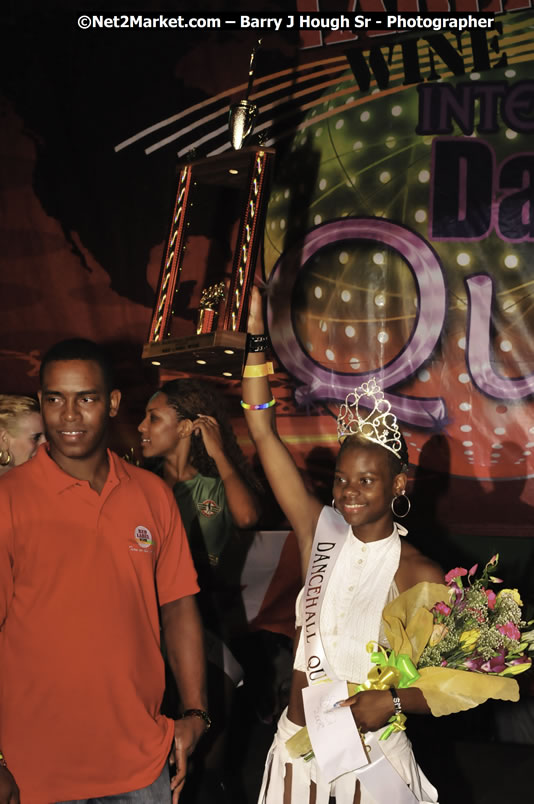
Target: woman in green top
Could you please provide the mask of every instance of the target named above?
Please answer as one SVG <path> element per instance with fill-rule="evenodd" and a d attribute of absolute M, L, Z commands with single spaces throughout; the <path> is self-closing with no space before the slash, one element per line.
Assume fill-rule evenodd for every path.
<path fill-rule="evenodd" d="M 147 405 L 145 417 L 139 426 L 142 452 L 147 466 L 157 472 L 172 489 L 178 504 L 188 537 L 198 574 L 201 591 L 198 600 L 206 631 L 206 649 L 208 661 L 208 696 L 214 726 L 204 759 L 203 785 L 211 775 L 206 770 L 213 770 L 214 788 L 204 793 L 197 792 L 195 802 L 208 801 L 212 804 L 222 801 L 220 778 L 222 774 L 224 741 L 224 722 L 228 714 L 234 687 L 241 681 L 241 668 L 221 638 L 224 632 L 223 609 L 219 592 L 224 590 L 224 579 L 218 571 L 219 558 L 235 529 L 252 529 L 260 516 L 256 488 L 246 479 L 251 477 L 251 472 L 237 443 L 220 395 L 209 382 L 187 378 L 167 382 L 152 396 Z M 221 701 L 226 702 L 222 712 L 215 712 Z M 184 794 L 185 799 L 194 785 L 189 784 Z"/>

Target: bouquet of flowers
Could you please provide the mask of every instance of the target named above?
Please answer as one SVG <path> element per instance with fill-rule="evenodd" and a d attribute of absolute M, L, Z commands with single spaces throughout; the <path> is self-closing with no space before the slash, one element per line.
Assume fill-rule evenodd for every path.
<path fill-rule="evenodd" d="M 401 688 L 411 686 L 420 688 L 433 715 L 441 716 L 474 708 L 491 698 L 516 702 L 519 698 L 519 686 L 513 677 L 531 667 L 530 650 L 534 655 L 534 629 L 522 634 L 522 629 L 531 624 L 522 620 L 522 603 L 518 590 L 502 588 L 497 594 L 489 586 L 503 582 L 493 575 L 500 556 L 494 555 L 486 565 L 479 579 L 475 577 L 478 567 L 452 569 L 445 577 L 446 585 L 422 582 L 403 593 L 385 607 L 382 617 L 389 650 L 370 642 L 367 648 L 374 666 L 363 684 L 348 684 L 349 695 L 368 689 Z M 306 726 L 285 742 L 291 756 L 311 758 L 313 754 Z M 404 730 L 406 717 L 402 714 L 392 716 L 380 739 L 387 739 L 393 731 Z"/>
<path fill-rule="evenodd" d="M 489 560 L 479 578 L 474 577 L 479 565 L 475 565 L 470 569 L 456 568 L 447 573 L 445 580 L 450 591 L 448 602 L 441 600 L 432 607 L 433 627 L 430 638 L 419 659 L 418 668 L 435 666 L 477 672 L 505 675 L 516 675 L 531 667 L 531 661 L 526 652 L 529 643 L 522 640 L 521 630 L 528 624 L 522 620 L 522 603 L 518 590 L 505 588 L 496 593 L 490 588 L 490 584 L 499 584 L 503 581 L 493 575 L 499 560 L 498 553 Z"/>
<path fill-rule="evenodd" d="M 514 676 L 528 669 L 532 665 L 528 653 L 528 639 L 521 634 L 527 624 L 522 620 L 521 599 L 517 589 L 503 589 L 497 593 L 490 586 L 503 582 L 493 575 L 499 557 L 495 554 L 486 565 L 480 578 L 476 577 L 478 564 L 470 569 L 456 568 L 445 575 L 446 585 L 424 582 L 412 587 L 386 606 L 383 613 L 385 634 L 392 652 L 409 657 L 420 675 L 412 684 L 420 688 L 433 715 L 440 716 L 473 708 L 490 699 L 514 701 L 519 700 L 519 688 Z"/>

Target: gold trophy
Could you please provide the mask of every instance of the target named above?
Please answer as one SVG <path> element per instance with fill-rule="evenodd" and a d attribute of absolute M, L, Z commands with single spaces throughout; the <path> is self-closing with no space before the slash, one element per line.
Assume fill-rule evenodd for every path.
<path fill-rule="evenodd" d="M 199 316 L 197 328 L 197 334 L 208 333 L 216 330 L 220 304 L 225 298 L 225 283 L 221 282 L 204 289 L 201 296 L 199 310 Z"/>

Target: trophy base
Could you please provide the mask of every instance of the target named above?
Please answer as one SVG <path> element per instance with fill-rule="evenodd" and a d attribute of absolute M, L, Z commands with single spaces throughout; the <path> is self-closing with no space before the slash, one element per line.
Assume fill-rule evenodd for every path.
<path fill-rule="evenodd" d="M 142 359 L 157 366 L 186 373 L 199 374 L 215 377 L 225 377 L 229 379 L 237 379 L 241 377 L 246 344 L 246 333 L 223 330 L 218 330 L 214 332 L 146 343 L 143 348 Z"/>

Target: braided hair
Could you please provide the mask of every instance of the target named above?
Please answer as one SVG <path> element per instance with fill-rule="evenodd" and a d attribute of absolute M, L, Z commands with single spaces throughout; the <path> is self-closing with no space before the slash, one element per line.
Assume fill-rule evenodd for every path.
<path fill-rule="evenodd" d="M 227 408 L 224 399 L 209 382 L 194 378 L 185 378 L 165 382 L 158 392 L 167 396 L 167 404 L 176 411 L 177 417 L 194 421 L 201 414 L 215 418 L 219 426 L 225 454 L 238 471 L 247 485 L 257 490 L 261 490 L 258 482 L 254 477 L 246 459 L 238 444 L 230 422 Z M 199 473 L 209 477 L 219 477 L 215 462 L 207 453 L 201 434 L 192 433 L 191 442 L 190 462 Z"/>

